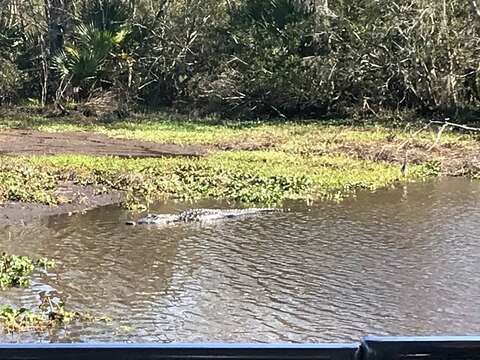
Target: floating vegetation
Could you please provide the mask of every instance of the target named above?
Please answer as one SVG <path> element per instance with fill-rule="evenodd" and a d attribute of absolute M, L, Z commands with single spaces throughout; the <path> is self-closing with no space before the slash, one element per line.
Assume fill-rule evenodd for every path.
<path fill-rule="evenodd" d="M 265 151 L 247 151 L 219 152 L 199 159 L 177 158 L 145 159 L 131 159 L 77 155 L 67 155 L 48 157 L 35 157 L 12 159 L 30 167 L 32 171 L 39 172 L 55 177 L 57 182 L 69 181 L 82 186 L 93 186 L 100 194 L 118 191 L 124 193 L 124 204 L 126 208 L 144 210 L 149 203 L 165 197 L 189 200 L 212 198 L 261 205 L 277 205 L 286 200 L 294 200 L 309 201 L 321 199 L 340 199 L 351 194 L 360 189 L 372 190 L 390 185 L 398 181 L 410 181 L 422 178 L 422 174 L 413 165 L 407 179 L 401 176 L 400 167 L 394 164 L 352 158 L 342 155 L 299 154 L 270 150 Z"/>
<path fill-rule="evenodd" d="M 10 201 L 34 202 L 49 205 L 55 205 L 59 203 L 59 199 L 55 196 L 54 191 L 57 184 L 55 177 L 45 172 L 39 172 L 30 166 L 26 166 L 16 161 L 12 162 L 7 159 L 1 158 L 0 161 L 0 203 Z"/>
<path fill-rule="evenodd" d="M 39 328 L 40 326 L 45 324 L 45 318 L 43 314 L 41 315 L 36 314 L 25 308 L 15 309 L 11 305 L 6 305 L 1 308 L 0 313 L 0 321 L 1 321 L 5 331 L 9 332 L 13 332 L 24 331 L 30 328 Z"/>
<path fill-rule="evenodd" d="M 10 305 L 6 305 L 0 308 L 0 322 L 3 326 L 5 331 L 10 332 L 17 332 L 33 330 L 40 331 L 59 326 L 63 326 L 75 321 L 108 321 L 109 319 L 105 317 L 96 317 L 90 314 L 67 310 L 63 301 L 56 299 L 52 300 L 49 294 L 42 296 L 42 300 L 38 311 L 33 311 L 23 307 L 16 309 Z M 42 258 L 34 260 L 27 256 L 10 255 L 3 253 L 0 257 L 0 289 L 4 290 L 13 287 L 28 287 L 31 282 L 31 276 L 35 270 L 47 270 L 55 267 L 55 262 L 47 258 Z"/>
<path fill-rule="evenodd" d="M 55 267 L 54 261 L 46 258 L 35 260 L 33 260 L 27 256 L 10 255 L 3 253 L 0 257 L 0 289 L 4 289 L 12 287 L 28 287 L 30 284 L 31 276 L 35 269 L 41 268 L 46 269 Z"/>
<path fill-rule="evenodd" d="M 75 321 L 85 321 L 89 322 L 98 321 L 108 321 L 107 317 L 98 318 L 90 314 L 66 310 L 64 302 L 54 304 L 49 300 L 46 305 L 44 301 L 40 306 L 38 311 L 34 311 L 24 308 L 16 309 L 9 305 L 3 306 L 0 310 L 0 321 L 5 331 L 11 333 L 29 331 L 44 331 L 51 328 L 67 325 Z"/>

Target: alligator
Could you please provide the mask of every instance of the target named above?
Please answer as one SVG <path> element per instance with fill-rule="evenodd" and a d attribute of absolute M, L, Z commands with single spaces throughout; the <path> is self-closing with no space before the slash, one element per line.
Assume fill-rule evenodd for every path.
<path fill-rule="evenodd" d="M 273 208 L 248 208 L 244 209 L 189 209 L 177 214 L 149 214 L 135 221 L 130 220 L 125 223 L 128 225 L 163 225 L 184 223 L 207 222 L 216 220 L 236 218 L 251 215 L 255 215 L 261 213 L 269 213 L 282 211 L 281 209 Z"/>

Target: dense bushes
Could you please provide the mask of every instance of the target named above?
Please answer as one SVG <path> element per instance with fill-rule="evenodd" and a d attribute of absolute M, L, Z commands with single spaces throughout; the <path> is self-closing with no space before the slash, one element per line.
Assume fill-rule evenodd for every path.
<path fill-rule="evenodd" d="M 478 75 L 480 67 L 480 10 L 472 0 L 384 0 L 380 1 L 346 0 L 336 2 L 288 0 L 140 0 L 135 2 L 123 0 L 50 0 L 46 3 L 62 7 L 63 11 L 46 11 L 43 5 L 34 1 L 20 5 L 12 0 L 0 0 L 0 66 L 0 102 L 13 102 L 29 96 L 54 102 L 84 101 L 103 91 L 109 91 L 140 106 L 170 106 L 185 110 L 236 115 L 308 116 L 359 110 L 373 112 L 382 108 L 395 109 L 410 108 L 426 111 L 453 111 L 467 107 L 477 108 L 480 100 L 480 81 Z M 52 47 L 52 38 L 58 42 Z"/>

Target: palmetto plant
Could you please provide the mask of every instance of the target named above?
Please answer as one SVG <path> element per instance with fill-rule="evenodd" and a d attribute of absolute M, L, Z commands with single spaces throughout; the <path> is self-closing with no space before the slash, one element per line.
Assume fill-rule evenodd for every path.
<path fill-rule="evenodd" d="M 89 3 L 90 7 L 83 10 L 84 21 L 74 29 L 72 38 L 65 46 L 63 51 L 54 58 L 54 65 L 61 78 L 64 87 L 71 86 L 77 89 L 81 97 L 85 96 L 92 90 L 98 87 L 104 88 L 109 87 L 121 76 L 122 64 L 126 63 L 128 68 L 131 59 L 128 54 L 123 51 L 122 46 L 129 31 L 125 23 L 125 14 L 120 7 L 121 3 L 117 0 L 104 1 L 98 0 Z"/>
<path fill-rule="evenodd" d="M 64 51 L 56 57 L 56 67 L 62 78 L 68 78 L 72 85 L 81 86 L 83 82 L 101 81 L 103 76 L 108 76 L 108 72 L 114 64 L 110 63 L 115 60 L 119 54 L 119 47 L 125 38 L 128 30 L 122 29 L 115 33 L 105 30 L 100 30 L 91 25 L 81 25 L 76 28 L 74 41 L 66 45 Z"/>

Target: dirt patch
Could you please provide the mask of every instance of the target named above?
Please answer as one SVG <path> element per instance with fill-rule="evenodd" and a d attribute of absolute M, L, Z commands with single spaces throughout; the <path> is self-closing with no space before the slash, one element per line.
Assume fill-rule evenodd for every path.
<path fill-rule="evenodd" d="M 199 145 L 160 144 L 152 142 L 135 140 L 111 138 L 103 135 L 86 132 L 67 132 L 51 133 L 32 130 L 11 129 L 0 132 L 0 155 L 46 155 L 69 154 L 80 154 L 104 156 L 137 157 L 187 156 L 201 156 L 207 154 L 209 148 Z"/>
<path fill-rule="evenodd" d="M 0 205 L 0 226 L 11 225 L 18 225 L 27 224 L 44 217 L 55 215 L 75 213 L 81 212 L 98 207 L 103 206 L 120 203 L 124 197 L 121 192 L 100 193 L 92 186 L 81 186 L 68 182 L 59 185 L 56 193 L 64 198 L 68 202 L 55 206 L 51 206 L 40 204 L 16 202 L 11 202 Z"/>

